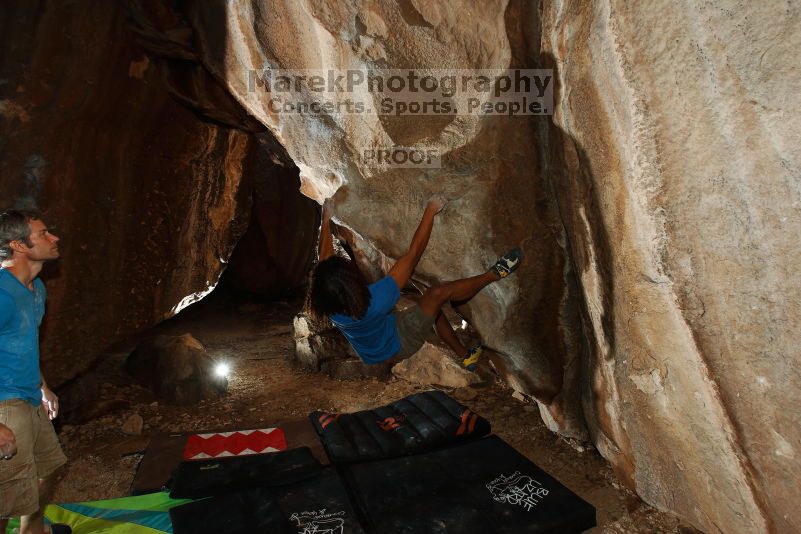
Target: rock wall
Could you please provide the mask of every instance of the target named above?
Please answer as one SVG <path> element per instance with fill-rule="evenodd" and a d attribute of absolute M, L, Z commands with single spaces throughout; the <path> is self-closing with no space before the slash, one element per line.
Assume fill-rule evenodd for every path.
<path fill-rule="evenodd" d="M 317 200 L 334 195 L 338 231 L 362 261 L 374 261 L 376 274 L 404 252 L 428 195 L 441 192 L 454 200 L 437 221 L 429 248 L 417 272 L 418 282 L 429 284 L 482 272 L 503 250 L 521 244 L 528 256 L 518 275 L 488 288 L 460 311 L 501 357 L 499 368 L 514 388 L 537 399 L 547 425 L 565 435 L 591 438 L 620 476 L 649 503 L 675 512 L 707 532 L 798 532 L 801 431 L 798 342 L 800 286 L 794 275 L 801 265 L 801 182 L 798 60 L 800 7 L 776 0 L 755 3 L 583 0 L 397 1 L 256 0 L 165 3 L 127 1 L 129 21 L 142 47 L 135 45 L 119 3 L 89 2 L 81 9 L 43 1 L 6 4 L 0 14 L 0 194 L 9 204 L 40 204 L 61 228 L 63 260 L 47 281 L 50 294 L 44 345 L 45 371 L 60 380 L 73 376 L 110 342 L 162 319 L 211 286 L 248 220 L 247 155 L 255 150 L 263 162 L 274 147 L 255 147 L 252 133 L 265 125 L 298 165 L 302 192 Z M 558 84 L 553 118 L 444 116 L 408 119 L 358 115 L 275 114 L 267 105 L 269 93 L 249 87 L 249 71 L 265 68 L 336 69 L 366 67 L 553 68 Z M 390 169 L 359 157 L 363 146 L 429 146 L 444 154 L 441 170 Z M 310 248 L 288 246 L 293 263 L 309 256 Z M 287 214 L 317 214 L 312 204 L 301 202 Z M 310 234 L 308 225 L 290 231 L 297 236 Z M 282 228 L 261 220 L 261 229 Z M 213 121 L 202 122 L 187 107 Z"/>
<path fill-rule="evenodd" d="M 203 121 L 168 95 L 159 74 L 129 33 L 124 10 L 118 2 L 28 2 L 4 3 L 0 13 L 0 79 L 0 205 L 24 207 L 38 205 L 61 238 L 62 259 L 44 272 L 50 298 L 43 333 L 43 370 L 55 387 L 84 370 L 107 345 L 164 319 L 213 287 L 231 250 L 247 224 L 249 193 L 242 195 L 242 163 L 253 143 L 247 133 Z"/>
<path fill-rule="evenodd" d="M 777 408 L 798 401 L 798 360 L 793 327 L 798 318 L 799 285 L 791 277 L 798 265 L 799 207 L 798 123 L 790 114 L 798 99 L 794 52 L 799 40 L 797 8 L 785 3 L 640 3 L 543 0 L 539 8 L 527 2 L 436 2 L 351 2 L 256 0 L 238 3 L 196 3 L 189 16 L 200 40 L 203 62 L 251 114 L 268 126 L 299 166 L 304 193 L 320 200 L 335 194 L 337 218 L 366 249 L 363 257 L 399 257 L 412 234 L 424 199 L 435 191 L 455 199 L 438 222 L 417 277 L 429 283 L 475 274 L 507 247 L 521 243 L 529 257 L 517 277 L 489 288 L 462 310 L 490 346 L 504 354 L 509 383 L 539 400 L 545 420 L 555 430 L 581 437 L 585 420 L 593 440 L 623 478 L 650 503 L 676 512 L 703 530 L 727 532 L 799 531 L 796 448 L 800 445 L 798 411 Z M 455 116 L 405 120 L 365 116 L 279 114 L 267 107 L 269 93 L 248 86 L 248 72 L 265 68 L 453 67 L 553 67 L 559 81 L 553 125 L 521 118 Z M 445 154 L 443 169 L 426 172 L 381 168 L 359 158 L 359 147 L 416 144 L 435 147 Z"/>
<path fill-rule="evenodd" d="M 801 442 L 801 381 L 797 326 L 801 309 L 801 285 L 795 275 L 801 265 L 797 243 L 801 234 L 801 124 L 795 112 L 801 103 L 798 63 L 800 6 L 785 2 L 646 2 L 548 0 L 543 3 L 543 59 L 557 71 L 560 88 L 547 172 L 553 179 L 583 297 L 583 313 L 589 345 L 591 378 L 585 386 L 585 412 L 597 447 L 649 503 L 677 512 L 707 532 L 801 532 L 801 513 L 798 508 Z"/>
<path fill-rule="evenodd" d="M 314 256 L 320 207 L 298 192 L 298 169 L 260 122 L 251 117 L 197 60 L 190 28 L 180 13 L 157 1 L 120 3 L 85 0 L 74 5 L 47 2 L 7 2 L 0 11 L 0 198 L 2 207 L 40 207 L 61 238 L 62 259 L 44 271 L 50 297 L 43 332 L 42 363 L 47 378 L 55 387 L 86 369 L 103 349 L 180 311 L 213 289 L 239 239 L 251 222 L 252 203 L 254 227 L 238 253 L 234 267 L 245 290 L 269 297 L 302 285 Z"/>
<path fill-rule="evenodd" d="M 453 201 L 437 221 L 428 249 L 419 266 L 416 276 L 426 284 L 480 274 L 510 247 L 521 245 L 529 256 L 518 275 L 486 289 L 462 310 L 481 334 L 486 344 L 503 355 L 505 374 L 514 387 L 539 399 L 552 427 L 577 438 L 586 436 L 578 395 L 578 320 L 576 302 L 567 289 L 570 269 L 561 243 L 565 237 L 548 184 L 540 174 L 535 123 L 530 117 L 425 116 L 421 117 L 276 113 L 269 107 L 270 92 L 253 88 L 249 73 L 269 67 L 286 69 L 338 69 L 382 66 L 432 68 L 504 68 L 523 61 L 532 48 L 530 36 L 536 32 L 537 6 L 523 2 L 486 1 L 479 7 L 473 2 L 376 1 L 372 3 L 278 0 L 239 3 L 195 2 L 188 11 L 205 66 L 221 81 L 246 109 L 268 127 L 300 168 L 301 190 L 319 201 L 336 193 L 336 218 L 348 228 L 356 241 L 395 259 L 404 253 L 419 220 L 426 197 L 434 193 L 445 193 Z M 434 148 L 445 155 L 443 168 L 422 172 L 418 169 L 387 168 L 360 157 L 361 147 L 417 144 Z"/>

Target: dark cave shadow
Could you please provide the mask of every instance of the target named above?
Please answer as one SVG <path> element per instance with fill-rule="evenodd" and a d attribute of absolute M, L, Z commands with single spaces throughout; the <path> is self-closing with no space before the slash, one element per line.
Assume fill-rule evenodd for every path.
<path fill-rule="evenodd" d="M 577 309 L 577 317 L 580 328 L 580 370 L 573 380 L 579 382 L 566 385 L 573 390 L 566 393 L 579 399 L 584 422 L 595 444 L 601 435 L 619 451 L 617 460 L 612 462 L 615 472 L 630 488 L 634 487 L 632 458 L 626 436 L 614 430 L 619 425 L 604 408 L 604 398 L 610 390 L 606 381 L 599 387 L 595 386 L 595 370 L 616 356 L 615 320 L 615 291 L 611 239 L 603 217 L 600 194 L 589 157 L 579 141 L 554 122 L 551 115 L 543 127 L 547 129 L 547 148 L 542 151 L 541 173 L 551 190 L 564 234 L 565 250 L 572 267 L 567 276 L 567 291 L 572 293 Z M 582 273 L 594 270 L 598 280 L 597 294 L 601 309 L 600 324 L 608 349 L 608 355 L 600 354 L 602 344 L 596 336 L 587 296 L 581 280 Z M 553 72 L 553 98 L 554 110 L 565 104 L 556 58 L 551 53 L 539 53 L 540 66 Z M 587 222 L 586 229 L 580 213 L 582 207 Z"/>
<path fill-rule="evenodd" d="M 552 116 L 548 120 L 548 153 L 543 163 L 542 172 L 550 185 L 564 230 L 569 258 L 573 265 L 573 278 L 578 289 L 582 288 L 578 276 L 593 268 L 593 260 L 600 283 L 604 313 L 601 318 L 603 333 L 610 347 L 610 353 L 615 353 L 614 274 L 611 269 L 612 263 L 611 240 L 604 222 L 600 206 L 601 202 L 590 160 L 586 152 L 578 141 L 554 122 Z M 555 57 L 550 54 L 541 54 L 542 68 L 553 70 L 554 109 L 562 105 L 562 90 Z M 582 222 L 578 211 L 580 207 L 584 208 L 589 227 L 589 240 L 575 237 L 576 231 L 582 229 Z M 582 318 L 585 328 L 591 325 L 586 299 L 580 294 Z M 572 150 L 577 164 L 575 169 L 569 169 L 570 162 L 566 161 L 566 154 Z"/>

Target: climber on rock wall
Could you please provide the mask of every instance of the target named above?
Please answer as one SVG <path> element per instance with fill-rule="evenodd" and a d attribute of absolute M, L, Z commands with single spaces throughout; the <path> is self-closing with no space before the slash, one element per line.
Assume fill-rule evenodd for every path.
<path fill-rule="evenodd" d="M 463 367 L 474 370 L 482 350 L 480 344 L 468 350 L 464 347 L 441 310 L 444 303 L 452 301 L 463 302 L 471 298 L 487 285 L 504 278 L 516 270 L 522 259 L 522 252 L 516 248 L 506 253 L 486 272 L 477 276 L 453 281 L 429 288 L 416 304 L 400 312 L 394 311 L 394 306 L 400 297 L 400 290 L 407 284 L 426 248 L 431 234 L 435 217 L 447 204 L 447 199 L 437 195 L 428 200 L 420 223 L 405 254 L 393 265 L 387 276 L 369 285 L 354 261 L 335 255 L 330 225 L 331 211 L 330 201 L 326 201 L 323 208 L 319 250 L 319 262 L 313 271 L 307 297 L 307 310 L 317 320 L 329 319 L 343 334 L 363 361 L 368 364 L 395 363 L 411 356 L 421 348 L 433 325 L 440 338 L 460 357 Z"/>
<path fill-rule="evenodd" d="M 20 534 L 68 534 L 71 530 L 67 525 L 44 525 L 43 511 L 54 485 L 57 470 L 67 462 L 51 422 L 58 415 L 58 398 L 49 388 L 40 371 L 39 354 L 39 326 L 45 311 L 46 289 L 38 276 L 45 262 L 59 258 L 58 239 L 35 212 L 9 210 L 0 213 L 0 338 L 0 533 L 5 533 L 9 517 L 20 517 Z"/>

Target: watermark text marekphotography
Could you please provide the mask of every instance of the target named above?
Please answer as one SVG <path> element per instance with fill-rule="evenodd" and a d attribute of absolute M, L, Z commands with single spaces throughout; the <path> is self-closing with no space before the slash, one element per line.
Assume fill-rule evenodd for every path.
<path fill-rule="evenodd" d="M 379 166 L 399 168 L 436 169 L 442 168 L 442 159 L 440 150 L 435 147 L 415 147 L 393 146 L 386 146 L 384 147 L 366 147 L 359 150 L 359 155 L 362 163 L 371 166 Z"/>
<path fill-rule="evenodd" d="M 359 69 L 337 70 L 287 70 L 265 69 L 247 71 L 247 89 L 251 92 L 263 92 L 266 104 L 271 113 L 324 114 L 368 114 L 402 116 L 429 115 L 548 115 L 553 113 L 553 72 L 548 69 L 397 69 L 375 70 Z"/>

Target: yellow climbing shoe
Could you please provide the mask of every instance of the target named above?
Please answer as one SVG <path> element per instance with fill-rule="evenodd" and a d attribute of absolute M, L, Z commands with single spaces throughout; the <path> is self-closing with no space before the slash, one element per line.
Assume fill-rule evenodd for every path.
<path fill-rule="evenodd" d="M 469 351 L 465 358 L 463 359 L 462 364 L 464 368 L 470 371 L 474 371 L 477 367 L 477 363 L 483 351 L 483 347 L 481 345 L 477 345 L 469 350 Z"/>

